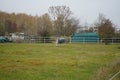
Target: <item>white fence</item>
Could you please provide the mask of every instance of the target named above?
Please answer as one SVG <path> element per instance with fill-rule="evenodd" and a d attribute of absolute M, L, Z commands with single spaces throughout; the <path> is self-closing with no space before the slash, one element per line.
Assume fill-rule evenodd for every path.
<path fill-rule="evenodd" d="M 97 38 L 95 39 L 91 38 L 87 39 L 89 38 L 84 38 L 80 39 L 72 40 L 72 37 L 70 41 L 72 42 L 70 43 L 99 43 L 112 44 L 120 44 L 120 38 L 102 38 L 104 39 Z"/>
<path fill-rule="evenodd" d="M 28 36 L 27 38 L 26 36 L 23 42 L 32 43 L 52 43 L 56 41 L 56 38 L 54 37 L 34 37 L 36 36 L 32 37 Z"/>
<path fill-rule="evenodd" d="M 74 42 L 73 42 L 71 37 L 64 37 L 66 41 L 66 43 L 84 43 L 82 44 L 88 43 L 104 43 L 117 44 L 115 43 L 120 44 L 120 38 L 107 38 L 101 39 L 97 39 L 97 41 L 90 39 L 89 41 L 88 39 L 86 40 L 87 39 L 81 40 L 82 39 L 75 41 L 74 39 Z M 18 40 L 14 42 L 18 42 L 31 43 L 55 43 L 58 37 L 44 37 L 32 36 L 28 36 L 26 37 L 22 40 Z M 94 41 L 95 41 L 96 42 L 94 42 Z"/>

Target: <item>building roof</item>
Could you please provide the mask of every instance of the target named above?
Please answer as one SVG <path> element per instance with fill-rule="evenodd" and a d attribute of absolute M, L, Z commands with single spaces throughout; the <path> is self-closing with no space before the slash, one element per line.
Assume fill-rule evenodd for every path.
<path fill-rule="evenodd" d="M 95 32 L 84 32 L 82 33 L 76 33 L 72 36 L 79 37 L 99 37 L 97 33 Z"/>

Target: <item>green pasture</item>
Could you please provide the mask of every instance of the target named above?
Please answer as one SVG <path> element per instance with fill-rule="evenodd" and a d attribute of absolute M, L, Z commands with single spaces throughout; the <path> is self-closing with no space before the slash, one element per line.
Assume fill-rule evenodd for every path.
<path fill-rule="evenodd" d="M 118 48 L 120 45 L 113 45 L 93 44 L 66 44 L 58 46 L 55 46 L 55 44 L 35 44 L 11 43 L 2 43 L 4 44 L 0 44 L 0 80 L 92 80 L 93 76 L 101 67 L 106 67 L 104 66 L 109 65 L 120 58 L 120 49 Z"/>

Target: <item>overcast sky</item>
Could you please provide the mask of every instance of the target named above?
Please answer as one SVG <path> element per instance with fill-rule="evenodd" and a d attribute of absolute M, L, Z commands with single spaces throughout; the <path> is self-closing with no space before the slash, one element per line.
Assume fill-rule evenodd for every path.
<path fill-rule="evenodd" d="M 90 24 L 96 21 L 98 17 L 99 13 L 103 13 L 106 17 L 107 18 L 111 19 L 112 21 L 120 27 L 120 0 L 0 0 L 0 11 L 3 11 L 11 13 L 13 12 L 18 13 L 25 13 L 33 15 L 41 15 L 48 12 L 48 8 L 51 6 L 60 6 L 65 5 L 69 7 L 70 7 L 71 11 L 75 14 L 72 15 L 74 16 L 79 19 L 80 19 L 80 20 L 83 24 L 87 22 L 89 24 Z"/>

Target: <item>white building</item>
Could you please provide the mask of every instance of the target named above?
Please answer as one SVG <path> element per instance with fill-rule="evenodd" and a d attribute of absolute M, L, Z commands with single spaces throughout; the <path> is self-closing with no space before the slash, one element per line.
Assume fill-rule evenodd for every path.
<path fill-rule="evenodd" d="M 11 33 L 10 36 L 11 34 L 11 38 L 13 41 L 17 41 L 24 40 L 24 33 Z"/>

